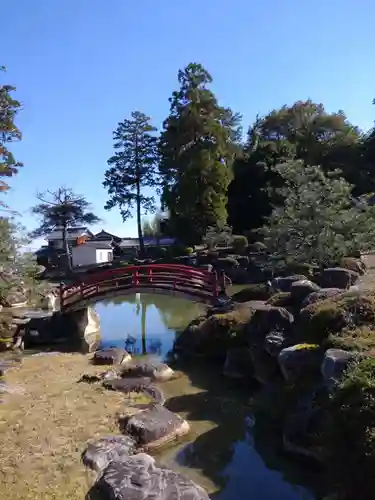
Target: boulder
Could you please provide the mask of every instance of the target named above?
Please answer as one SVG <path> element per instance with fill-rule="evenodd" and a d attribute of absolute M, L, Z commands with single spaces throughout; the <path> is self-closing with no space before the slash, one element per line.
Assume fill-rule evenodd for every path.
<path fill-rule="evenodd" d="M 300 303 L 310 294 L 314 292 L 318 292 L 321 288 L 310 280 L 299 280 L 293 282 L 290 291 L 292 300 Z"/>
<path fill-rule="evenodd" d="M 123 361 L 121 369 L 121 377 L 150 377 L 155 380 L 160 381 L 166 381 L 171 379 L 174 375 L 174 371 L 166 364 L 154 359 L 150 358 L 146 359 L 135 360 L 131 360 Z"/>
<path fill-rule="evenodd" d="M 329 391 L 333 390 L 337 385 L 340 381 L 345 371 L 348 367 L 350 362 L 356 358 L 356 354 L 352 352 L 348 352 L 340 349 L 329 349 L 325 352 L 323 361 L 321 365 L 321 372 L 325 385 Z"/>
<path fill-rule="evenodd" d="M 289 346 L 290 342 L 283 332 L 273 331 L 266 335 L 264 342 L 264 348 L 267 353 L 272 357 L 277 359 L 282 349 Z"/>
<path fill-rule="evenodd" d="M 236 302 L 240 302 L 240 303 L 252 301 L 265 301 L 269 299 L 271 295 L 270 287 L 263 283 L 253 284 L 247 286 L 238 292 L 234 293 L 232 296 L 232 300 Z"/>
<path fill-rule="evenodd" d="M 302 303 L 302 308 L 306 307 L 309 305 L 321 300 L 325 300 L 327 298 L 332 297 L 339 294 L 343 292 L 342 289 L 336 288 L 327 288 L 323 289 L 319 289 L 319 291 L 316 291 L 311 293 L 306 297 Z"/>
<path fill-rule="evenodd" d="M 39 303 L 41 309 L 44 310 L 55 312 L 59 310 L 59 299 L 57 295 L 55 293 L 51 292 L 41 297 L 40 301 L 40 305 Z"/>
<path fill-rule="evenodd" d="M 115 460 L 109 463 L 100 476 L 97 483 L 94 488 L 98 495 L 103 500 L 209 500 L 209 497 L 205 490 L 195 483 L 178 472 L 162 467 L 158 467 L 155 463 L 155 459 L 145 453 L 140 453 L 129 457 L 120 461 Z"/>
<path fill-rule="evenodd" d="M 165 397 L 163 391 L 154 384 L 152 383 L 151 378 L 141 377 L 139 378 L 124 378 L 104 379 L 103 384 L 105 388 L 122 392 L 127 394 L 136 392 L 137 393 L 142 393 L 151 398 L 160 405 L 164 405 L 165 401 Z"/>
<path fill-rule="evenodd" d="M 275 379 L 279 373 L 279 368 L 277 360 L 265 351 L 263 347 L 259 346 L 252 346 L 251 351 L 250 349 L 252 366 L 254 371 L 254 377 L 259 383 L 263 385 L 267 385 Z"/>
<path fill-rule="evenodd" d="M 120 425 L 123 432 L 128 435 L 134 438 L 136 443 L 137 447 L 143 450 L 149 450 L 157 448 L 175 439 L 188 433 L 190 429 L 188 422 L 178 415 L 170 411 L 166 408 L 160 405 L 156 405 L 151 408 L 141 411 L 135 415 L 120 417 Z"/>
<path fill-rule="evenodd" d="M 294 276 L 281 277 L 277 277 L 272 280 L 272 287 L 273 287 L 275 291 L 286 292 L 290 292 L 292 286 L 294 282 L 299 281 L 307 281 L 307 277 L 303 275 L 292 275 Z"/>
<path fill-rule="evenodd" d="M 101 473 L 108 465 L 111 461 L 120 461 L 128 458 L 130 454 L 132 454 L 135 449 L 135 442 L 130 436 L 118 436 L 114 435 L 101 438 L 89 443 L 86 449 L 82 454 L 82 461 L 84 465 L 98 473 Z"/>
<path fill-rule="evenodd" d="M 359 277 L 359 274 L 355 272 L 348 269 L 340 268 L 328 268 L 323 270 L 321 278 L 321 284 L 323 288 L 331 288 L 348 289 L 350 286 L 355 284 Z"/>
<path fill-rule="evenodd" d="M 299 344 L 285 348 L 280 352 L 278 359 L 281 371 L 285 379 L 289 382 L 293 382 L 319 374 L 319 370 L 322 362 L 323 353 L 320 347 L 314 344 Z"/>
<path fill-rule="evenodd" d="M 346 257 L 344 258 L 343 258 L 340 264 L 340 267 L 347 269 L 348 269 L 357 273 L 361 276 L 365 274 L 367 270 L 367 266 L 366 265 L 360 258 Z"/>
<path fill-rule="evenodd" d="M 288 311 L 281 307 L 275 307 L 268 305 L 260 306 L 255 310 L 247 329 L 248 333 L 248 340 L 250 344 L 259 343 L 263 344 L 265 338 L 267 334 L 274 331 L 278 331 L 286 333 L 290 332 L 294 319 L 293 315 Z"/>
<path fill-rule="evenodd" d="M 28 312 L 24 315 L 28 317 L 28 321 L 24 326 L 24 342 L 26 348 L 41 345 L 53 345 L 58 344 L 62 345 L 68 350 L 76 350 L 80 352 L 94 352 L 100 343 L 100 320 L 98 315 L 92 307 L 88 307 L 79 310 L 65 313 L 58 312 L 52 313 L 45 312 L 30 315 Z"/>
<path fill-rule="evenodd" d="M 226 358 L 223 369 L 223 374 L 229 378 L 238 379 L 249 379 L 253 377 L 254 373 L 252 364 L 251 353 L 249 349 L 243 348 L 235 348 L 228 350 Z"/>
<path fill-rule="evenodd" d="M 92 360 L 93 364 L 102 365 L 115 365 L 120 364 L 124 362 L 125 363 L 131 360 L 131 356 L 125 349 L 119 348 L 109 348 L 105 349 L 102 349 L 95 352 Z"/>
<path fill-rule="evenodd" d="M 322 430 L 323 423 L 322 412 L 315 408 L 314 403 L 316 395 L 315 391 L 310 392 L 301 396 L 295 408 L 289 414 L 285 420 L 283 431 L 283 443 L 285 451 L 289 453 L 318 461 L 321 461 L 321 456 L 314 446 L 314 436 Z"/>
<path fill-rule="evenodd" d="M 28 300 L 24 292 L 22 291 L 15 291 L 11 291 L 7 293 L 4 297 L 0 298 L 1 302 L 1 305 L 5 307 L 23 307 L 27 305 Z"/>

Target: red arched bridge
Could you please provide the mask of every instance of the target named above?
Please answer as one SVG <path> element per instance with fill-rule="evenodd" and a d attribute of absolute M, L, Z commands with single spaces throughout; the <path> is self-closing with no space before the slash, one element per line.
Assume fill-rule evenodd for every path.
<path fill-rule="evenodd" d="M 129 266 L 121 268 L 115 268 L 87 275 L 78 281 L 68 285 L 60 285 L 60 307 L 62 311 L 67 311 L 80 309 L 91 303 L 110 297 L 140 292 L 147 293 L 159 293 L 185 297 L 197 301 L 205 303 L 214 303 L 225 290 L 224 278 L 219 278 L 215 272 L 183 265 L 167 264 L 154 264 L 150 265 Z"/>

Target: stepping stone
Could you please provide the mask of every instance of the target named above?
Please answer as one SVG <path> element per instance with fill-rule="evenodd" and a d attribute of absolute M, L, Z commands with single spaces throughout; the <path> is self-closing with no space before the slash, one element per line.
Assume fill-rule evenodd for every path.
<path fill-rule="evenodd" d="M 111 365 L 120 364 L 124 362 L 128 362 L 131 360 L 131 356 L 129 354 L 125 349 L 119 348 L 109 348 L 107 349 L 102 349 L 95 352 L 92 360 L 93 364 L 102 365 Z"/>
<path fill-rule="evenodd" d="M 155 380 L 160 381 L 166 381 L 171 379 L 174 375 L 174 371 L 166 364 L 159 361 L 150 359 L 144 360 L 132 360 L 128 362 L 125 362 L 121 368 L 121 376 L 124 377 L 130 376 L 131 377 L 149 377 Z"/>
<path fill-rule="evenodd" d="M 85 466 L 99 473 L 105 469 L 111 461 L 119 461 L 125 458 L 125 459 L 134 451 L 135 443 L 133 439 L 127 436 L 107 436 L 90 443 L 88 445 L 82 456 L 82 461 Z"/>
<path fill-rule="evenodd" d="M 130 456 L 125 460 L 110 462 L 106 469 L 102 473 L 93 489 L 99 493 L 101 499 L 107 500 L 210 500 L 207 492 L 201 487 L 180 473 L 163 467 L 158 467 L 155 463 L 155 459 L 145 453 L 141 453 L 136 455 Z"/>
<path fill-rule="evenodd" d="M 119 420 L 122 432 L 131 436 L 135 439 L 138 447 L 143 450 L 150 450 L 161 446 L 188 433 L 190 429 L 188 422 L 178 415 L 172 412 L 160 405 L 156 405 L 151 408 L 139 412 L 135 415 L 131 416 L 120 417 Z"/>
<path fill-rule="evenodd" d="M 150 397 L 157 403 L 164 406 L 165 401 L 165 397 L 163 392 L 156 385 L 152 383 L 151 379 L 146 377 L 141 377 L 139 378 L 132 378 L 114 379 L 104 380 L 103 384 L 105 388 L 118 391 L 125 393 L 129 393 L 133 392 L 142 393 Z"/>

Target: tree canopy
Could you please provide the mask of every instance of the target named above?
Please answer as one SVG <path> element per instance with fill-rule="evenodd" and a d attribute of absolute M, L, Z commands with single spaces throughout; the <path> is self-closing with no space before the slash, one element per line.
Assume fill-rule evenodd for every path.
<path fill-rule="evenodd" d="M 230 110 L 219 105 L 214 94 L 209 88 L 213 78 L 202 65 L 192 63 L 178 73 L 179 90 L 174 92 L 170 100 L 170 113 L 163 125 L 163 131 L 160 138 L 160 171 L 163 187 L 162 200 L 163 206 L 168 208 L 170 216 L 170 228 L 185 243 L 198 243 L 205 234 L 209 226 L 225 225 L 227 217 L 227 190 L 232 177 L 231 168 L 240 136 L 239 117 Z"/>
<path fill-rule="evenodd" d="M 108 191 L 109 199 L 104 208 L 110 210 L 116 206 L 120 209 L 121 216 L 125 222 L 131 215 L 131 209 L 136 206 L 138 234 L 142 254 L 144 250 L 142 227 L 142 209 L 145 213 L 155 211 L 155 199 L 153 195 L 145 193 L 145 189 L 158 187 L 158 181 L 157 158 L 158 160 L 157 138 L 154 133 L 157 129 L 151 125 L 149 117 L 138 111 L 131 113 L 131 119 L 126 119 L 118 124 L 117 129 L 113 132 L 115 153 L 108 161 L 109 167 L 105 173 L 105 178 L 103 185 Z"/>
<path fill-rule="evenodd" d="M 30 234 L 33 239 L 47 234 L 56 229 L 61 229 L 63 238 L 64 248 L 69 258 L 70 254 L 67 239 L 67 229 L 71 227 L 76 227 L 80 225 L 92 225 L 99 222 L 100 218 L 95 215 L 91 209 L 91 205 L 83 195 L 76 194 L 72 189 L 65 187 L 61 187 L 54 191 L 48 191 L 37 195 L 39 203 L 32 208 L 32 212 L 39 220 L 39 226 Z M 67 264 L 71 267 L 70 257 Z"/>
<path fill-rule="evenodd" d="M 375 208 L 367 203 L 366 199 L 357 199 L 352 196 L 352 186 L 340 176 L 338 171 L 325 174 L 322 167 L 305 165 L 302 160 L 295 160 L 274 167 L 283 180 L 283 187 L 279 189 L 279 193 L 282 197 L 283 203 L 274 207 L 263 228 L 264 242 L 273 256 L 286 262 L 305 262 L 314 263 L 321 266 L 339 261 L 342 257 L 352 255 L 359 250 L 369 250 L 375 246 Z"/>
<path fill-rule="evenodd" d="M 9 144 L 13 142 L 21 139 L 21 133 L 15 124 L 15 118 L 21 107 L 20 102 L 15 99 L 12 95 L 15 90 L 16 90 L 14 86 L 7 84 L 0 84 L 0 191 L 7 191 L 9 187 L 8 182 L 3 178 L 8 178 L 17 173 L 22 164 L 16 161 L 13 155 L 9 149 Z M 0 72 L 4 72 L 6 67 L 0 67 Z"/>

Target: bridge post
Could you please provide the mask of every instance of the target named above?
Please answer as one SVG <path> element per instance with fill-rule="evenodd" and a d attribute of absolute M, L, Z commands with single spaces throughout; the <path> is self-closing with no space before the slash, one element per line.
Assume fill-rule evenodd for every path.
<path fill-rule="evenodd" d="M 64 285 L 63 281 L 60 281 L 59 288 L 59 292 L 60 310 L 62 311 L 64 306 L 63 301 L 63 294 L 64 296 L 63 289 Z"/>
<path fill-rule="evenodd" d="M 151 284 L 153 280 L 152 279 L 152 270 L 151 266 L 148 270 L 148 279 Z"/>
<path fill-rule="evenodd" d="M 139 284 L 139 272 L 137 268 L 134 272 L 133 270 L 133 286 L 138 286 Z"/>

